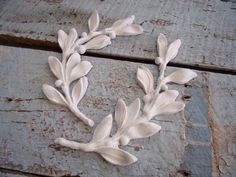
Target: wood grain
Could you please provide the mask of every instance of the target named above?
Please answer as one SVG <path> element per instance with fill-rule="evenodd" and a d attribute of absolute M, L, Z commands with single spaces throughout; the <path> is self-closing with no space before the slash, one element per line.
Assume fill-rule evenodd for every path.
<path fill-rule="evenodd" d="M 236 122 L 234 109 L 235 105 L 235 76 L 202 72 L 198 72 L 198 78 L 184 87 L 178 87 L 181 93 L 180 99 L 191 100 L 187 105 L 184 112 L 171 116 L 159 116 L 153 121 L 159 123 L 162 127 L 161 132 L 153 137 L 130 142 L 132 145 L 124 148 L 139 158 L 138 162 L 128 167 L 119 167 L 109 164 L 98 155 L 94 153 L 86 153 L 56 146 L 52 141 L 59 136 L 86 143 L 91 137 L 93 129 L 88 128 L 76 119 L 66 108 L 53 104 L 46 99 L 41 90 L 42 83 L 54 84 L 55 79 L 49 70 L 46 58 L 50 55 L 61 57 L 59 53 L 28 49 L 0 46 L 0 52 L 0 141 L 0 167 L 40 175 L 56 176 L 71 175 L 77 175 L 82 177 L 123 176 L 196 176 L 207 177 L 212 175 L 229 177 L 235 175 L 235 132 Z M 121 97 L 128 103 L 132 102 L 135 98 L 143 96 L 143 92 L 137 84 L 135 76 L 136 71 L 140 64 L 132 62 L 110 60 L 85 56 L 81 59 L 90 61 L 94 66 L 91 72 L 88 76 L 90 84 L 86 95 L 79 106 L 81 110 L 94 120 L 96 124 L 106 115 L 113 112 L 117 99 Z M 157 79 L 157 67 L 153 65 L 144 65 L 151 69 Z M 177 68 L 169 68 L 169 72 Z M 171 87 L 177 88 L 173 84 Z"/>
<path fill-rule="evenodd" d="M 131 59 L 137 61 L 144 61 L 148 62 L 152 61 L 157 55 L 155 40 L 157 36 L 160 32 L 165 34 L 169 37 L 169 41 L 174 41 L 177 37 L 181 39 L 183 44 L 178 57 L 173 62 L 176 64 L 185 64 L 205 69 L 209 68 L 215 71 L 221 71 L 236 72 L 236 67 L 235 58 L 236 54 L 235 50 L 236 46 L 236 25 L 235 10 L 233 2 L 216 0 L 208 1 L 184 0 L 137 0 L 132 0 L 125 2 L 118 0 L 105 1 L 93 0 L 88 1 L 64 0 L 47 1 L 41 0 L 2 0 L 0 4 L 0 39 L 1 43 L 23 44 L 29 46 L 38 46 L 48 48 L 50 47 L 58 49 L 58 46 L 56 42 L 57 32 L 60 29 L 67 31 L 73 26 L 81 33 L 87 30 L 87 21 L 93 9 L 97 9 L 101 17 L 101 28 L 110 26 L 116 20 L 134 14 L 136 15 L 136 23 L 142 25 L 145 31 L 145 34 L 135 37 L 120 37 L 115 40 L 110 47 L 97 51 L 91 51 L 86 54 L 90 54 L 111 57 L 117 57 L 124 60 Z"/>
<path fill-rule="evenodd" d="M 40 177 L 40 176 L 28 173 L 25 173 L 14 170 L 4 169 L 1 168 L 0 171 L 0 176 L 3 177 Z"/>

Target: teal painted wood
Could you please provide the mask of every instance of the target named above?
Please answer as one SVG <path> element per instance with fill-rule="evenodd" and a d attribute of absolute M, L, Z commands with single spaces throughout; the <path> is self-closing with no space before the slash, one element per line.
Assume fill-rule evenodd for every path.
<path fill-rule="evenodd" d="M 53 176 L 76 175 L 84 177 L 117 176 L 181 176 L 185 175 L 207 177 L 212 175 L 229 177 L 235 175 L 235 126 L 236 122 L 234 109 L 235 105 L 235 81 L 235 76 L 202 72 L 198 72 L 198 78 L 185 87 L 178 87 L 183 95 L 180 99 L 191 100 L 187 105 L 185 111 L 174 116 L 158 116 L 154 121 L 159 123 L 162 127 L 161 132 L 153 137 L 134 141 L 125 149 L 139 158 L 138 162 L 130 166 L 124 167 L 119 167 L 109 164 L 96 154 L 72 150 L 54 145 L 53 140 L 59 136 L 86 143 L 91 137 L 93 129 L 89 128 L 77 120 L 75 116 L 65 108 L 54 104 L 47 100 L 40 89 L 43 83 L 53 84 L 55 79 L 48 67 L 47 58 L 50 55 L 61 57 L 59 53 L 28 49 L 0 46 L 0 53 L 0 128 L 0 167 L 22 171 L 36 174 Z M 88 76 L 90 84 L 86 95 L 81 102 L 80 109 L 94 120 L 96 124 L 101 121 L 103 117 L 112 112 L 118 98 L 122 98 L 128 103 L 132 102 L 136 97 L 142 97 L 143 93 L 136 81 L 136 70 L 141 64 L 137 63 L 90 57 L 81 57 L 91 62 L 94 66 Z M 157 68 L 153 65 L 144 65 L 152 70 L 157 78 Z M 169 68 L 169 72 L 176 68 Z"/>
<path fill-rule="evenodd" d="M 235 71 L 236 67 L 235 60 L 236 39 L 235 34 L 236 25 L 235 10 L 233 2 L 214 0 L 210 1 L 182 0 L 144 0 L 131 0 L 127 2 L 113 0 L 111 1 L 97 1 L 93 0 L 87 1 L 80 1 L 72 0 L 62 1 L 58 0 L 54 1 L 26 0 L 10 1 L 3 1 L 0 5 L 0 38 L 2 42 L 20 43 L 37 46 L 57 46 L 56 40 L 57 32 L 60 28 L 68 31 L 71 27 L 75 27 L 79 33 L 87 30 L 87 21 L 93 9 L 97 9 L 101 17 L 101 27 L 108 27 L 116 20 L 134 14 L 136 15 L 136 22 L 142 25 L 145 31 L 144 34 L 136 37 L 126 37 L 118 38 L 113 42 L 111 46 L 101 50 L 92 52 L 98 54 L 120 57 L 125 60 L 128 59 L 149 61 L 156 57 L 155 39 L 160 32 L 166 34 L 171 41 L 179 37 L 183 42 L 179 56 L 174 62 L 184 64 L 206 68 L 216 68 L 226 70 Z"/>

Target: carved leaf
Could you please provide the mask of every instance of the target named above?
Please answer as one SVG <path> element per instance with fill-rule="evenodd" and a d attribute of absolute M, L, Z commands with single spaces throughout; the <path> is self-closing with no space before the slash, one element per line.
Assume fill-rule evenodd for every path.
<path fill-rule="evenodd" d="M 156 113 L 158 115 L 163 114 L 161 115 L 168 114 L 173 114 L 179 112 L 184 109 L 185 105 L 183 102 L 179 101 L 174 101 L 176 102 L 173 102 L 169 104 L 159 108 Z"/>
<path fill-rule="evenodd" d="M 166 91 L 161 93 L 156 100 L 155 104 L 152 109 L 151 111 L 155 114 L 154 115 L 162 114 L 163 112 L 162 110 L 170 105 L 170 104 L 175 103 L 175 101 L 178 95 L 179 95 L 178 91 L 174 90 L 168 90 Z"/>
<path fill-rule="evenodd" d="M 169 104 L 170 103 L 174 102 L 179 94 L 179 92 L 175 90 L 168 90 L 166 91 L 165 91 L 159 94 L 158 98 L 156 99 L 155 106 L 157 107 Z"/>
<path fill-rule="evenodd" d="M 179 39 L 176 40 L 169 45 L 166 55 L 166 61 L 167 63 L 171 60 L 175 58 L 177 56 L 178 52 L 179 49 L 181 44 L 181 40 Z"/>
<path fill-rule="evenodd" d="M 78 105 L 78 104 L 85 94 L 87 90 L 88 85 L 88 81 L 87 77 L 82 77 L 75 85 L 73 88 L 72 92 L 72 96 L 73 102 L 76 104 L 74 105 Z"/>
<path fill-rule="evenodd" d="M 159 51 L 158 49 L 159 55 L 159 56 L 161 59 L 165 59 L 166 54 L 167 50 L 167 47 L 168 43 L 166 38 L 164 34 L 160 33 L 160 35 L 158 37 L 157 44 L 158 42 L 158 47 Z"/>
<path fill-rule="evenodd" d="M 159 94 L 157 98 L 153 98 L 155 102 L 153 103 L 155 104 L 150 103 L 145 105 L 144 107 L 144 111 L 148 113 L 153 117 L 157 115 L 163 108 L 164 107 L 169 104 L 175 102 L 176 99 L 179 94 L 179 92 L 175 90 L 167 90 Z"/>
<path fill-rule="evenodd" d="M 72 70 L 75 66 L 81 62 L 81 56 L 76 52 L 74 52 L 70 57 L 67 62 L 66 67 L 66 72 L 67 80 L 69 80 L 70 74 Z"/>
<path fill-rule="evenodd" d="M 126 118 L 127 114 L 126 106 L 125 102 L 121 99 L 119 99 L 116 106 L 115 111 L 115 119 L 117 123 L 117 126 L 119 129 Z"/>
<path fill-rule="evenodd" d="M 179 84 L 184 84 L 188 82 L 194 78 L 197 77 L 197 74 L 193 71 L 189 69 L 178 69 L 178 70 L 174 72 L 165 78 L 164 80 L 166 83 L 171 82 L 173 82 Z"/>
<path fill-rule="evenodd" d="M 129 165 L 137 161 L 137 158 L 131 154 L 125 151 L 118 148 L 114 148 L 104 147 L 96 150 L 96 152 L 100 154 L 104 159 L 113 164 L 116 165 L 124 166 Z"/>
<path fill-rule="evenodd" d="M 81 57 L 79 53 L 75 52 L 70 56 L 70 57 L 67 62 L 66 66 L 67 70 L 69 70 L 74 69 L 72 68 L 81 62 Z"/>
<path fill-rule="evenodd" d="M 113 23 L 112 28 L 114 30 L 119 29 L 117 28 L 121 28 L 128 25 L 132 24 L 135 18 L 134 14 L 133 16 L 132 14 L 131 16 L 124 19 L 117 20 L 117 21 Z"/>
<path fill-rule="evenodd" d="M 138 82 L 143 89 L 144 89 L 145 93 L 147 93 L 147 94 L 152 92 L 153 90 L 153 85 L 154 81 L 153 76 L 149 69 L 143 66 L 142 68 L 138 68 L 137 74 L 137 78 L 139 82 Z"/>
<path fill-rule="evenodd" d="M 77 32 L 75 28 L 72 28 L 69 33 L 69 35 L 67 41 L 67 45 L 73 45 L 76 40 L 78 37 L 78 36 Z"/>
<path fill-rule="evenodd" d="M 110 114 L 102 120 L 97 126 L 94 132 L 93 139 L 92 138 L 93 143 L 94 141 L 98 141 L 103 139 L 109 136 L 110 132 L 111 132 L 112 124 L 112 115 Z"/>
<path fill-rule="evenodd" d="M 53 56 L 49 56 L 48 58 L 48 62 L 51 70 L 56 77 L 61 80 L 63 80 L 63 68 L 61 63 L 57 58 Z"/>
<path fill-rule="evenodd" d="M 65 44 L 67 40 L 68 35 L 62 30 L 59 30 L 58 33 L 58 40 L 59 46 L 60 46 L 63 51 L 65 47 Z"/>
<path fill-rule="evenodd" d="M 136 124 L 137 125 L 131 127 L 128 131 L 128 135 L 127 136 L 131 139 L 143 138 L 152 136 L 153 135 L 159 131 L 160 131 L 161 128 L 162 127 L 154 123 L 150 122 L 143 122 Z"/>
<path fill-rule="evenodd" d="M 67 102 L 64 97 L 58 90 L 51 86 L 50 85 L 44 84 L 42 88 L 45 95 L 45 97 L 46 95 L 48 99 L 53 102 L 60 105 L 67 106 L 68 103 Z"/>
<path fill-rule="evenodd" d="M 105 35 L 100 35 L 96 37 L 87 42 L 84 46 L 86 49 L 100 49 L 105 47 L 111 44 L 111 41 L 109 37 Z"/>
<path fill-rule="evenodd" d="M 91 16 L 88 21 L 89 31 L 91 32 L 96 31 L 99 25 L 99 16 L 97 11 L 95 10 L 94 10 Z"/>
<path fill-rule="evenodd" d="M 116 35 L 122 36 L 133 35 L 137 35 L 143 33 L 143 29 L 140 25 L 136 24 L 130 24 L 132 25 L 125 26 L 121 28 L 119 28 L 116 30 L 115 31 Z"/>
<path fill-rule="evenodd" d="M 70 78 L 70 82 L 71 82 L 86 75 L 91 69 L 92 67 L 91 63 L 87 61 L 83 61 L 81 62 L 74 67 L 71 72 Z"/>
<path fill-rule="evenodd" d="M 59 30 L 58 33 L 58 42 L 62 50 L 66 56 L 68 56 L 75 51 L 74 50 L 72 47 L 72 46 L 76 40 L 78 36 L 77 32 L 73 27 L 69 32 L 68 36 L 63 30 Z"/>
<path fill-rule="evenodd" d="M 138 97 L 135 101 L 130 104 L 127 108 L 127 114 L 126 118 L 123 122 L 121 127 L 123 128 L 128 126 L 132 124 L 136 120 L 138 116 L 140 111 L 141 103 L 139 98 Z"/>

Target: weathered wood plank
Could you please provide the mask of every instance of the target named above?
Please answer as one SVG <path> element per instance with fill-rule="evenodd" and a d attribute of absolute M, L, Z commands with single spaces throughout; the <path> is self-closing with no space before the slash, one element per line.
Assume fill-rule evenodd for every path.
<path fill-rule="evenodd" d="M 0 177 L 39 177 L 41 176 L 37 176 L 33 174 L 22 173 L 22 172 L 10 170 L 4 169 L 0 169 Z"/>
<path fill-rule="evenodd" d="M 156 51 L 155 40 L 157 35 L 161 32 L 168 35 L 170 42 L 178 37 L 184 42 L 178 58 L 173 62 L 203 67 L 207 67 L 235 72 L 236 68 L 235 58 L 236 54 L 235 50 L 236 46 L 236 26 L 235 9 L 232 2 L 215 0 L 211 1 L 181 0 L 144 0 L 131 0 L 126 2 L 114 0 L 110 1 L 71 1 L 73 0 L 63 1 L 59 0 L 53 1 L 31 0 L 20 0 L 16 1 L 12 0 L 4 1 L 2 0 L 0 6 L 1 10 L 0 15 L 0 37 L 1 41 L 19 43 L 49 47 L 47 46 L 57 47 L 56 38 L 57 32 L 60 28 L 68 31 L 71 27 L 75 27 L 80 33 L 87 30 L 87 21 L 93 9 L 97 9 L 101 16 L 101 27 L 107 27 L 113 23 L 117 18 L 123 18 L 132 14 L 136 15 L 136 22 L 142 25 L 145 30 L 145 34 L 135 37 L 126 37 L 118 38 L 112 43 L 112 47 L 108 47 L 102 50 L 92 52 L 97 54 L 104 55 L 118 56 L 124 59 L 131 58 L 135 60 L 149 60 L 156 57 Z"/>
<path fill-rule="evenodd" d="M 0 176 L 3 177 L 27 177 L 27 176 L 19 174 L 14 174 L 8 173 L 0 172 Z M 32 175 L 31 177 L 33 177 Z"/>
<path fill-rule="evenodd" d="M 180 89 L 186 98 L 191 98 L 191 102 L 187 104 L 185 111 L 175 116 L 161 116 L 155 119 L 162 127 L 162 132 L 152 137 L 131 142 L 135 147 L 125 147 L 128 151 L 138 157 L 139 162 L 127 167 L 119 167 L 108 164 L 101 157 L 94 153 L 86 153 L 56 146 L 52 143 L 55 138 L 61 136 L 87 143 L 91 136 L 92 130 L 82 124 L 65 108 L 50 103 L 43 95 L 41 88 L 42 83 L 54 83 L 55 79 L 50 72 L 47 63 L 47 57 L 51 55 L 60 56 L 59 53 L 48 52 L 44 51 L 0 46 L 0 53 L 0 140 L 0 167 L 42 175 L 56 176 L 71 175 L 78 175 L 83 177 L 118 176 L 182 176 L 186 175 L 208 177 L 213 173 L 219 176 L 219 174 L 229 177 L 235 175 L 235 133 L 229 131 L 235 129 L 236 123 L 234 107 L 235 107 L 235 85 L 235 76 L 198 72 L 199 77 L 189 85 Z M 143 97 L 142 89 L 137 85 L 135 76 L 139 63 L 101 59 L 97 59 L 93 57 L 83 57 L 83 59 L 91 61 L 94 67 L 88 77 L 90 85 L 87 93 L 80 105 L 81 110 L 89 116 L 97 123 L 105 116 L 113 110 L 119 96 L 129 103 L 137 97 Z M 227 127 L 227 140 L 218 140 L 216 131 L 222 132 L 218 136 L 224 136 L 226 125 Z M 153 65 L 145 65 L 150 68 L 157 78 L 157 68 Z M 227 146 L 229 150 L 220 148 Z M 230 92 L 225 91 L 230 88 Z"/>
<path fill-rule="evenodd" d="M 212 140 L 214 143 L 212 147 L 214 150 L 214 157 L 213 159 L 219 168 L 219 170 L 223 176 L 229 176 L 231 177 L 236 176 L 236 158 L 235 160 L 236 154 L 236 117 L 235 119 L 236 111 L 236 77 L 228 77 L 225 75 L 217 75 L 207 74 L 206 76 L 208 80 L 207 94 L 209 101 L 209 107 L 208 111 L 209 125 L 212 131 Z"/>

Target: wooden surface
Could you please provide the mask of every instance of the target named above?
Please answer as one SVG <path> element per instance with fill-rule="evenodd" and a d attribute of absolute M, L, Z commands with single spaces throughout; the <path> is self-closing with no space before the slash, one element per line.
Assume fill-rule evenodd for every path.
<path fill-rule="evenodd" d="M 22 0 L 17 1 L 7 0 L 0 0 L 0 55 L 0 177 L 26 177 L 57 176 L 100 177 L 187 177 L 236 177 L 236 116 L 235 36 L 235 3 L 215 0 L 209 1 L 169 1 L 116 1 L 56 1 Z M 160 116 L 155 119 L 162 127 L 161 132 L 150 138 L 132 141 L 130 146 L 124 148 L 139 158 L 138 162 L 128 167 L 119 167 L 109 164 L 98 155 L 94 153 L 86 153 L 56 146 L 53 142 L 55 138 L 60 136 L 86 143 L 91 137 L 93 130 L 81 123 L 65 108 L 49 102 L 43 94 L 41 88 L 44 83 L 53 85 L 55 79 L 48 67 L 47 59 L 50 54 L 60 57 L 61 53 L 56 43 L 56 31 L 61 28 L 67 30 L 73 26 L 80 32 L 87 30 L 86 23 L 90 13 L 96 6 L 101 15 L 102 26 L 107 26 L 117 19 L 134 13 L 137 17 L 136 21 L 144 27 L 145 34 L 134 37 L 120 37 L 113 41 L 112 45 L 102 50 L 88 52 L 81 58 L 91 62 L 94 66 L 88 76 L 90 84 L 88 90 L 79 107 L 84 113 L 94 120 L 96 124 L 105 116 L 113 111 L 118 98 L 123 98 L 128 104 L 136 98 L 144 95 L 136 80 L 136 72 L 138 67 L 142 65 L 150 68 L 156 79 L 158 75 L 157 67 L 151 64 L 156 55 L 155 38 L 159 32 L 166 34 L 173 40 L 178 37 L 182 39 L 183 45 L 177 58 L 172 64 L 176 67 L 168 67 L 168 73 L 181 66 L 197 69 L 198 77 L 188 85 L 182 87 L 177 86 L 181 94 L 180 98 L 187 102 L 186 110 L 174 116 Z M 175 84 L 170 86 L 176 88 Z"/>
<path fill-rule="evenodd" d="M 181 48 L 180 55 L 174 62 L 176 64 L 185 64 L 206 69 L 230 71 L 236 73 L 236 66 L 235 62 L 236 50 L 236 17 L 235 4 L 229 1 L 211 0 L 212 1 L 196 0 L 131 0 L 125 2 L 118 0 L 105 1 L 101 0 L 85 1 L 69 0 L 70 1 L 54 0 L 50 0 L 46 1 L 42 0 L 1 0 L 0 9 L 0 37 L 1 41 L 25 44 L 29 45 L 33 44 L 38 46 L 51 47 L 57 48 L 56 37 L 58 29 L 63 29 L 67 31 L 72 27 L 76 28 L 80 34 L 84 31 L 87 31 L 87 21 L 93 9 L 97 9 L 101 17 L 101 28 L 108 27 L 116 20 L 134 14 L 136 18 L 135 22 L 143 26 L 145 33 L 135 38 L 124 37 L 116 39 L 111 46 L 99 51 L 90 51 L 90 53 L 108 56 L 118 57 L 125 60 L 128 58 L 133 60 L 152 61 L 156 56 L 155 38 L 160 32 L 166 34 L 171 41 L 179 37 L 184 44 Z"/>
<path fill-rule="evenodd" d="M 131 142 L 136 146 L 144 146 L 144 149 L 127 147 L 128 151 L 136 155 L 140 159 L 136 164 L 126 167 L 117 167 L 109 164 L 96 154 L 75 151 L 55 146 L 53 140 L 60 136 L 84 142 L 90 139 L 92 130 L 82 124 L 65 108 L 49 102 L 42 93 L 41 88 L 42 83 L 53 83 L 55 79 L 47 66 L 47 56 L 52 55 L 60 56 L 60 54 L 46 51 L 0 46 L 1 55 L 0 76 L 1 84 L 0 88 L 1 106 L 0 114 L 1 120 L 1 155 L 0 164 L 2 168 L 12 169 L 41 175 L 56 176 L 79 174 L 81 176 L 119 176 L 134 176 L 138 175 L 155 176 L 175 176 L 182 173 L 187 173 L 193 176 L 211 176 L 212 172 L 226 174 L 235 175 L 235 132 L 236 128 L 235 111 L 235 81 L 235 76 L 202 72 L 198 72 L 198 78 L 187 87 L 179 88 L 182 94 L 191 97 L 191 101 L 187 105 L 185 112 L 174 116 L 167 116 L 159 117 L 155 120 L 163 127 L 162 132 L 148 139 L 144 139 Z M 90 85 L 86 96 L 80 104 L 80 108 L 97 123 L 113 110 L 119 96 L 129 103 L 137 97 L 143 97 L 142 89 L 136 84 L 135 73 L 140 64 L 131 62 L 102 59 L 91 57 L 83 57 L 83 59 L 92 62 L 94 67 L 88 77 Z M 145 65 L 150 69 L 157 75 L 156 65 Z M 226 134 L 228 139 L 221 140 Z M 226 149 L 221 148 L 223 144 Z"/>

